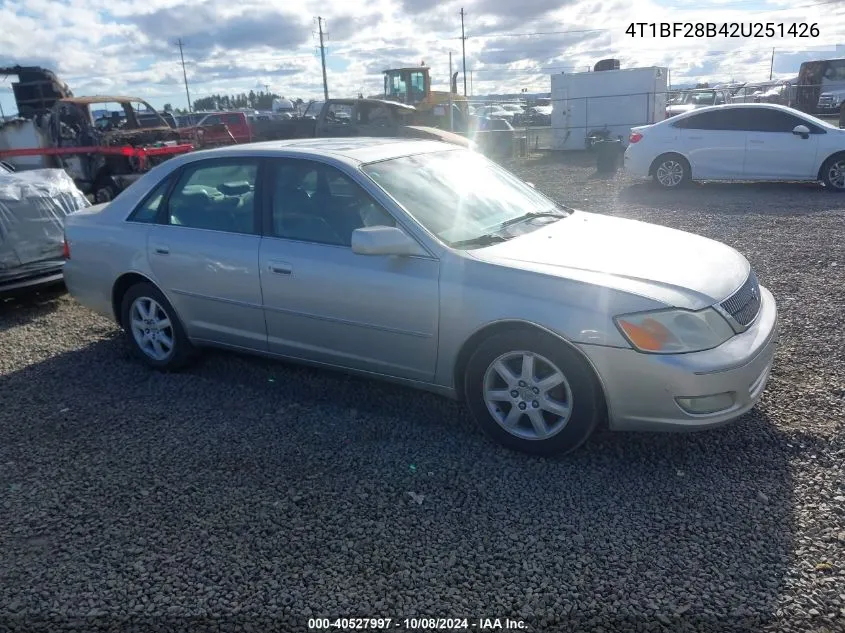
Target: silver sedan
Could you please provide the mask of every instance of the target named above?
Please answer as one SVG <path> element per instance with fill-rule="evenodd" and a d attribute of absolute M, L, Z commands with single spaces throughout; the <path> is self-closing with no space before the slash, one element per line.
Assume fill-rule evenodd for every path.
<path fill-rule="evenodd" d="M 614 430 L 686 430 L 716 426 L 739 417 L 758 402 L 768 378 L 777 341 L 777 312 L 773 295 L 759 283 L 747 260 L 732 248 L 706 238 L 660 226 L 579 211 L 557 204 L 497 165 L 469 150 L 432 141 L 354 138 L 260 143 L 193 153 L 170 160 L 150 171 L 112 202 L 67 217 L 65 281 L 79 302 L 117 321 L 139 360 L 164 371 L 182 368 L 206 345 L 245 351 L 396 381 L 463 400 L 486 433 L 511 448 L 540 454 L 564 453 L 580 446 L 600 423 Z"/>

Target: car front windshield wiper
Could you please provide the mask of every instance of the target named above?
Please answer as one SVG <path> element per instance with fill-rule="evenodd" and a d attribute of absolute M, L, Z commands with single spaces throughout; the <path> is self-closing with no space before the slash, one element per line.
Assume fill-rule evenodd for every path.
<path fill-rule="evenodd" d="M 462 248 L 476 246 L 483 247 L 507 241 L 508 237 L 495 233 L 487 233 L 471 238 L 450 243 L 450 246 L 454 248 Z"/>
<path fill-rule="evenodd" d="M 499 225 L 499 228 L 503 228 L 536 218 L 548 217 L 560 219 L 565 217 L 569 214 L 562 210 L 555 210 L 553 211 L 533 212 L 529 212 L 511 219 Z"/>

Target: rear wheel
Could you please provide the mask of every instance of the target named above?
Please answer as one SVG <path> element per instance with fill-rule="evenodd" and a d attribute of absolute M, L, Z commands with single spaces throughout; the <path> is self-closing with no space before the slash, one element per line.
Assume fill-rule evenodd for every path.
<path fill-rule="evenodd" d="M 177 314 L 161 291 L 152 284 L 143 282 L 129 288 L 122 300 L 122 322 L 127 340 L 136 357 L 152 367 L 163 370 L 176 370 L 185 366 L 193 359 L 194 349 L 186 335 Z"/>
<path fill-rule="evenodd" d="M 578 448 L 596 428 L 600 410 L 600 397 L 589 369 L 578 354 L 550 335 L 526 330 L 515 330 L 492 336 L 482 342 L 471 358 L 467 366 L 464 384 L 467 403 L 475 419 L 485 433 L 503 445 L 516 450 L 541 455 L 563 454 Z"/>
<path fill-rule="evenodd" d="M 657 185 L 663 188 L 670 189 L 678 188 L 686 184 L 691 179 L 691 171 L 688 162 L 682 156 L 675 154 L 666 154 L 657 158 L 654 163 L 652 169 L 652 173 L 654 181 Z"/>

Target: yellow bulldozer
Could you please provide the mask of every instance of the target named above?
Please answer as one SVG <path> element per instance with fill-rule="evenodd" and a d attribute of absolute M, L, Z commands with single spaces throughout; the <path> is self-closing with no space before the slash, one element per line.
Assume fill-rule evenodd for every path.
<path fill-rule="evenodd" d="M 384 91 L 382 98 L 414 106 L 417 110 L 418 123 L 448 130 L 450 126 L 449 104 L 451 95 L 452 107 L 452 123 L 455 132 L 465 132 L 468 124 L 469 109 L 466 97 L 457 93 L 457 71 L 451 77 L 451 91 L 432 91 L 431 86 L 430 70 L 423 61 L 420 66 L 384 70 Z"/>

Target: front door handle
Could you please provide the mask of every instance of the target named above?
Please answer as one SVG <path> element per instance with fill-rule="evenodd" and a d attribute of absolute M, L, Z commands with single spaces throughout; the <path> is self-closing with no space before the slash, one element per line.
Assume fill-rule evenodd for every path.
<path fill-rule="evenodd" d="M 292 267 L 290 264 L 283 262 L 269 262 L 269 269 L 272 273 L 276 274 L 285 275 L 292 275 Z"/>
<path fill-rule="evenodd" d="M 168 246 L 164 245 L 155 245 L 154 248 L 154 252 L 158 254 L 165 255 L 169 254 L 170 250 Z"/>
<path fill-rule="evenodd" d="M 749 142 L 751 144 L 762 144 L 765 142 L 761 140 L 756 140 L 750 139 Z"/>

